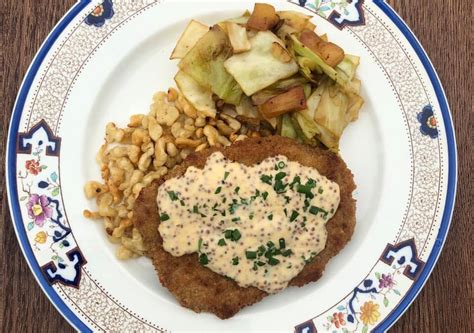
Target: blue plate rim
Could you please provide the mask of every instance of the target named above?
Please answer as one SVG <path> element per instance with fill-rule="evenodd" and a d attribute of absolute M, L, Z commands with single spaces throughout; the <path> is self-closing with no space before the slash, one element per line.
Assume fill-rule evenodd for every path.
<path fill-rule="evenodd" d="M 41 272 L 28 241 L 22 220 L 18 198 L 16 176 L 16 143 L 20 120 L 27 96 L 35 77 L 45 58 L 61 34 L 67 27 L 82 11 L 92 0 L 80 0 L 72 7 L 53 29 L 37 53 L 25 76 L 20 88 L 13 110 L 7 140 L 6 174 L 8 198 L 12 220 L 20 246 L 29 266 L 39 285 L 62 316 L 76 329 L 81 332 L 93 332 L 90 328 L 67 306 L 52 286 L 48 284 Z M 403 34 L 415 51 L 429 77 L 439 103 L 445 127 L 445 131 L 448 148 L 448 184 L 445 205 L 442 220 L 435 244 L 418 279 L 395 309 L 373 331 L 378 332 L 386 332 L 408 308 L 415 299 L 425 284 L 433 269 L 438 259 L 445 242 L 451 223 L 456 196 L 457 182 L 457 150 L 452 118 L 445 93 L 434 67 L 420 43 L 408 26 L 390 6 L 383 0 L 373 0 L 373 3 L 379 7 Z"/>

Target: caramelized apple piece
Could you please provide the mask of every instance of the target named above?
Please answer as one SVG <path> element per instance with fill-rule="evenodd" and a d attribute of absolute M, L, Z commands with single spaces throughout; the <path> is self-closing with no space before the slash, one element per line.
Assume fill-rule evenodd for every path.
<path fill-rule="evenodd" d="M 268 119 L 276 117 L 286 113 L 303 110 L 307 107 L 305 95 L 303 86 L 298 86 L 291 89 L 286 92 L 276 96 L 270 99 L 266 102 L 258 107 L 263 116 Z"/>
<path fill-rule="evenodd" d="M 330 42 L 326 42 L 313 31 L 306 29 L 301 33 L 300 41 L 311 50 L 316 53 L 323 59 L 325 63 L 334 68 L 343 60 L 345 55 L 344 50 L 335 44 Z"/>
<path fill-rule="evenodd" d="M 280 20 L 279 16 L 277 15 L 274 7 L 268 4 L 256 3 L 254 7 L 254 10 L 250 18 L 247 23 L 247 28 L 262 31 L 270 30 L 278 24 Z"/>

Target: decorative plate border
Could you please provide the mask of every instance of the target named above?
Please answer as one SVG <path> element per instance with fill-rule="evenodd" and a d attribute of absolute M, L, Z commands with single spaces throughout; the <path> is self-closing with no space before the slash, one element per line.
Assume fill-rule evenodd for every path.
<path fill-rule="evenodd" d="M 432 65 L 416 39 L 404 23 L 386 3 L 380 0 L 372 0 L 395 24 L 405 36 L 415 50 L 430 78 L 435 90 L 436 96 L 440 104 L 445 126 L 449 158 L 448 190 L 443 218 L 435 244 L 425 264 L 418 260 L 414 242 L 406 241 L 387 248 L 380 260 L 385 263 L 401 258 L 397 253 L 408 247 L 411 252 L 410 260 L 399 264 L 398 270 L 405 270 L 405 276 L 410 277 L 408 266 L 413 270 L 411 278 L 417 277 L 416 281 L 395 309 L 375 330 L 386 330 L 403 313 L 416 296 L 425 282 L 435 263 L 443 245 L 450 222 L 455 197 L 456 183 L 456 170 L 457 166 L 455 141 L 449 109 L 442 87 Z M 49 285 L 37 263 L 26 234 L 22 218 L 18 199 L 16 174 L 17 158 L 16 153 L 11 147 L 16 147 L 20 118 L 25 105 L 26 99 L 35 77 L 45 58 L 61 34 L 68 26 L 92 1 L 84 0 L 74 6 L 59 23 L 48 37 L 35 58 L 25 78 L 16 101 L 9 132 L 7 151 L 7 179 L 10 207 L 16 230 L 23 252 L 38 282 L 53 303 L 72 325 L 82 331 L 90 331 L 88 327 L 74 314 L 57 293 L 64 295 L 62 287 L 54 288 Z M 360 4 L 357 8 L 359 16 L 352 21 L 343 18 L 338 21 L 340 29 L 345 25 L 357 26 L 365 23 L 365 17 L 362 8 L 363 0 L 357 1 L 352 0 L 354 5 Z M 88 18 L 87 24 L 99 27 L 114 13 L 103 7 L 102 12 L 98 10 L 96 18 Z M 425 127 L 433 113 L 426 107 L 419 115 L 421 130 L 425 130 L 425 134 L 430 135 L 430 129 Z M 381 280 L 387 285 L 392 284 L 383 274 L 376 280 Z M 334 15 L 335 10 L 329 16 L 329 20 L 337 25 L 333 19 L 341 16 Z M 363 287 L 367 289 L 372 287 L 366 278 L 363 282 Z M 298 325 L 297 329 L 312 328 L 307 322 L 308 326 Z M 112 3 L 111 0 L 104 0 L 104 7 Z M 363 293 L 364 289 L 356 288 L 355 292 Z"/>

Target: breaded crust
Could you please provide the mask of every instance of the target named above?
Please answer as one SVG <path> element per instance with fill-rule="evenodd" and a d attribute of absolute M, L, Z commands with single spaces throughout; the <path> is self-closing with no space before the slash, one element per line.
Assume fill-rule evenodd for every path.
<path fill-rule="evenodd" d="M 227 148 L 213 148 L 197 153 L 192 154 L 181 164 L 177 166 L 164 177 L 147 188 L 142 190 L 134 206 L 134 223 L 142 235 L 148 255 L 152 260 L 161 282 L 177 299 L 181 305 L 197 312 L 211 312 L 223 319 L 230 318 L 244 307 L 259 301 L 268 294 L 254 287 L 245 288 L 239 287 L 235 281 L 220 275 L 199 264 L 197 254 L 174 257 L 163 249 L 161 236 L 158 231 L 159 217 L 156 199 L 158 187 L 168 179 L 183 175 L 189 166 L 203 168 L 208 157 L 215 151 L 220 151 L 229 159 L 249 166 L 258 163 L 271 156 L 282 155 L 303 165 L 315 168 L 323 175 L 339 184 L 341 197 L 339 207 L 335 215 L 327 224 L 328 235 L 326 248 L 290 282 L 290 286 L 302 286 L 320 278 L 328 261 L 340 251 L 351 238 L 355 225 L 355 200 L 351 197 L 355 187 L 352 173 L 341 158 L 328 151 L 300 144 L 292 140 L 277 136 L 262 138 L 253 138 L 238 142 Z"/>

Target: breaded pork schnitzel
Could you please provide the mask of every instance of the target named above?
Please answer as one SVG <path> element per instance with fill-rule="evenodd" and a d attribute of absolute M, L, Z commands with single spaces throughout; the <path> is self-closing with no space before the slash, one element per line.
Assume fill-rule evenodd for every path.
<path fill-rule="evenodd" d="M 202 169 L 205 165 L 207 159 L 213 152 L 220 151 L 228 159 L 250 166 L 261 162 L 270 156 L 283 155 L 292 161 L 296 161 L 305 166 L 315 168 L 324 176 L 340 186 L 340 204 L 335 214 L 326 224 L 328 236 L 325 249 L 309 262 L 297 276 L 290 281 L 289 285 L 300 287 L 321 277 L 328 261 L 340 251 L 350 239 L 354 231 L 356 206 L 352 194 L 355 188 L 352 174 L 342 159 L 335 154 L 325 150 L 300 144 L 293 140 L 276 136 L 263 138 L 253 138 L 238 142 L 227 148 L 213 148 L 197 153 L 192 154 L 181 164 L 177 166 L 164 177 L 141 191 L 134 208 L 134 223 L 142 235 L 148 256 L 152 260 L 161 282 L 177 299 L 181 305 L 197 312 L 211 312 L 223 319 L 230 318 L 242 308 L 257 302 L 269 294 L 254 287 L 242 288 L 233 280 L 214 272 L 200 264 L 196 253 L 175 257 L 163 249 L 163 241 L 158 230 L 160 219 L 156 199 L 159 186 L 169 179 L 183 175 L 190 166 Z"/>

